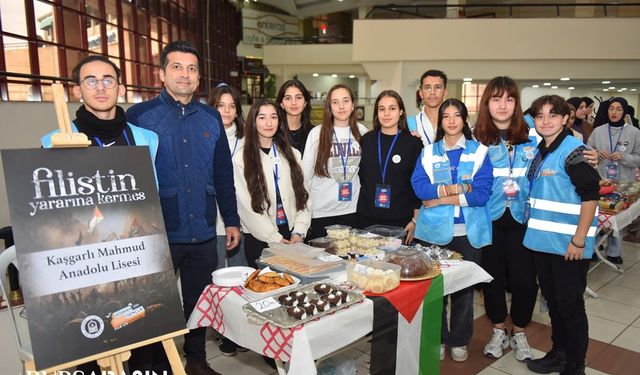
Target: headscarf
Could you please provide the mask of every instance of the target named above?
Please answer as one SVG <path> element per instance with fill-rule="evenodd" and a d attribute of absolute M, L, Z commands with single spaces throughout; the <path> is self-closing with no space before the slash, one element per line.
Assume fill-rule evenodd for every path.
<path fill-rule="evenodd" d="M 629 107 L 628 103 L 625 98 L 619 97 L 614 97 L 608 102 L 607 109 L 608 110 L 612 103 L 616 102 L 620 104 L 622 106 L 623 112 L 622 118 L 618 121 L 614 122 L 609 118 L 609 125 L 615 127 L 620 127 L 624 125 L 625 121 L 625 117 L 629 112 Z"/>

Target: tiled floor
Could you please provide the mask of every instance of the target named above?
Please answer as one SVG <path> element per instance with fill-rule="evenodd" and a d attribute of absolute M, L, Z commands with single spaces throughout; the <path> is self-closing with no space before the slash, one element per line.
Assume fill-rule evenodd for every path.
<path fill-rule="evenodd" d="M 587 375 L 635 375 L 640 374 L 640 244 L 623 242 L 624 273 L 621 274 L 602 264 L 588 276 L 588 284 L 591 289 L 599 294 L 598 298 L 587 297 L 586 302 L 589 324 L 590 342 L 587 357 Z M 454 363 L 449 356 L 442 362 L 441 375 L 465 375 L 480 374 L 485 375 L 530 374 L 525 365 L 517 361 L 510 350 L 499 360 L 492 360 L 482 356 L 482 348 L 491 335 L 491 324 L 484 314 L 484 309 L 481 296 L 477 294 L 474 309 L 475 322 L 473 338 L 471 342 L 469 359 L 463 363 Z M 214 369 L 223 374 L 277 374 L 263 360 L 261 356 L 251 352 L 241 353 L 234 357 L 226 357 L 221 355 L 211 335 L 207 343 L 208 360 Z M 368 374 L 369 348 L 366 342 L 361 342 L 318 364 L 320 374 L 331 374 L 330 367 L 338 365 L 348 368 L 357 368 L 357 374 Z M 0 313 L 0 330 L 3 338 L 0 342 L 0 374 L 5 375 L 18 374 L 19 365 L 6 310 Z M 530 344 L 534 349 L 534 357 L 540 357 L 551 347 L 549 319 L 547 313 L 539 311 L 539 304 L 536 304 L 533 321 L 527 329 Z"/>

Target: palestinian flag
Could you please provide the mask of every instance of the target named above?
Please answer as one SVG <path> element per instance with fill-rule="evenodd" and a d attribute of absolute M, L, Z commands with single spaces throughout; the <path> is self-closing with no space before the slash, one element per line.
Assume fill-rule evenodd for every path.
<path fill-rule="evenodd" d="M 370 373 L 374 375 L 381 374 L 436 375 L 440 374 L 440 353 L 441 319 L 443 300 L 443 278 L 442 274 L 434 279 L 414 282 L 402 282 L 398 288 L 381 295 L 369 293 L 365 293 L 374 303 L 373 333 L 371 343 L 371 350 Z"/>
<path fill-rule="evenodd" d="M 87 233 L 92 234 L 93 234 L 97 226 L 104 218 L 101 212 L 97 206 L 94 208 L 93 215 L 89 221 Z"/>

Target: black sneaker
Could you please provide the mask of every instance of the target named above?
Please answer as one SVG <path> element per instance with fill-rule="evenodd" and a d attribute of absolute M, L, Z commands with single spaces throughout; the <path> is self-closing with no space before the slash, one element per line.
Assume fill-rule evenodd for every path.
<path fill-rule="evenodd" d="M 607 256 L 607 260 L 612 263 L 615 264 L 619 265 L 623 264 L 623 259 L 619 256 L 613 257 L 615 256 Z"/>
<path fill-rule="evenodd" d="M 566 365 L 565 353 L 561 350 L 558 350 L 554 348 L 543 357 L 538 359 L 531 360 L 526 363 L 529 370 L 536 373 L 542 374 L 546 374 L 554 372 L 559 372 L 564 370 Z"/>
<path fill-rule="evenodd" d="M 576 365 L 568 363 L 567 363 L 565 367 L 560 373 L 560 375 L 585 375 L 585 366 L 583 365 Z"/>
<path fill-rule="evenodd" d="M 246 348 L 241 346 L 237 345 L 236 350 L 238 352 L 247 352 L 250 350 Z"/>
<path fill-rule="evenodd" d="M 232 341 L 226 338 L 222 338 L 222 342 L 219 346 L 219 349 L 222 355 L 227 356 L 229 357 L 234 356 L 237 354 L 237 348 L 238 346 Z"/>

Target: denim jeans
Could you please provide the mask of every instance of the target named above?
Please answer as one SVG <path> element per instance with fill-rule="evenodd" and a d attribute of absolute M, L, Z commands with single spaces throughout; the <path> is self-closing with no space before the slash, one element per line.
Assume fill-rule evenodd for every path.
<path fill-rule="evenodd" d="M 210 240 L 197 244 L 170 244 L 171 254 L 175 271 L 180 273 L 180 278 L 185 320 L 188 320 L 204 288 L 211 283 L 211 273 L 216 269 L 217 263 L 216 236 Z M 184 350 L 186 357 L 189 359 L 206 360 L 205 341 L 205 332 L 206 328 L 201 328 L 193 329 L 185 335 Z"/>

